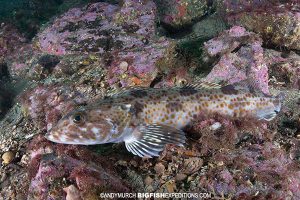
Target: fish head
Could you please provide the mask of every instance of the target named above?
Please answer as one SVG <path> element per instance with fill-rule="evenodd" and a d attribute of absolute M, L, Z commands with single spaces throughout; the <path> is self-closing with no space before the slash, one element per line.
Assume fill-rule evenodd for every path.
<path fill-rule="evenodd" d="M 121 106 L 117 105 L 113 106 L 109 105 L 102 105 L 97 107 L 97 109 L 93 108 L 86 108 L 76 109 L 72 111 L 62 118 L 45 136 L 49 140 L 56 143 L 73 144 L 89 145 L 96 144 L 101 144 L 116 141 L 123 131 L 123 130 L 130 117 L 127 109 Z"/>

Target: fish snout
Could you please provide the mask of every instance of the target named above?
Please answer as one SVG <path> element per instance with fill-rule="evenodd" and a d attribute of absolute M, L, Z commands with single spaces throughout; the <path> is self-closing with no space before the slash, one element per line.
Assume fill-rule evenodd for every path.
<path fill-rule="evenodd" d="M 59 138 L 60 138 L 58 133 L 53 131 L 49 131 L 51 132 L 46 133 L 44 137 L 49 140 L 53 142 L 60 143 L 62 143 Z"/>

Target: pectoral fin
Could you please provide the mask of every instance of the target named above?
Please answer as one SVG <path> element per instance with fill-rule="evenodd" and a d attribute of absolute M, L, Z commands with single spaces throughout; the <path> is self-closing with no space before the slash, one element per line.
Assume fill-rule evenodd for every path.
<path fill-rule="evenodd" d="M 134 130 L 133 135 L 125 139 L 125 143 L 127 150 L 131 152 L 135 155 L 142 157 L 148 157 L 159 156 L 159 154 L 164 148 L 165 144 L 174 144 L 180 146 L 184 146 L 186 138 L 184 131 L 169 126 L 157 124 L 152 124 L 150 125 L 145 125 L 141 126 Z"/>

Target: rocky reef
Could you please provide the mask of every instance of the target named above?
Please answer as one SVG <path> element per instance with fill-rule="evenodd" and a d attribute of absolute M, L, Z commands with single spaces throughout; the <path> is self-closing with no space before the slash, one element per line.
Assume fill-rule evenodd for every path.
<path fill-rule="evenodd" d="M 160 22 L 164 24 L 167 28 L 178 29 L 185 27 L 194 23 L 209 12 L 212 5 L 212 3 L 208 1 L 202 0 L 172 0 L 156 0 L 155 2 L 157 3 L 158 7 L 158 11 Z"/>
<path fill-rule="evenodd" d="M 268 88 L 268 68 L 264 60 L 263 55 L 262 41 L 259 36 L 253 33 L 247 31 L 243 28 L 238 26 L 234 26 L 229 30 L 224 32 L 219 36 L 208 41 L 204 45 L 205 52 L 207 55 L 208 59 L 218 56 L 220 57 L 218 62 L 207 76 L 205 80 L 212 82 L 217 82 L 224 81 L 230 84 L 236 83 L 246 79 L 253 80 L 255 87 L 267 94 L 269 93 Z"/>
<path fill-rule="evenodd" d="M 300 11 L 298 1 L 238 1 L 226 0 L 222 1 L 162 0 L 123 0 L 119 2 L 113 1 L 48 1 L 54 17 L 42 16 L 43 25 L 33 19 L 25 25 L 35 24 L 35 33 L 20 28 L 14 18 L 0 17 L 0 153 L 2 160 L 0 171 L 0 199 L 65 199 L 69 200 L 100 199 L 102 193 L 122 192 L 193 193 L 205 192 L 213 198 L 226 199 L 300 199 L 300 165 L 299 161 L 300 117 L 300 71 L 299 38 Z M 285 93 L 282 109 L 278 116 L 271 123 L 252 119 L 233 119 L 218 115 L 205 116 L 201 114 L 185 131 L 188 139 L 186 147 L 167 145 L 160 157 L 148 159 L 136 157 L 128 152 L 123 144 L 109 144 L 90 146 L 55 144 L 45 139 L 44 135 L 70 110 L 93 102 L 126 87 L 170 87 L 195 82 L 200 80 L 228 84 L 247 81 L 266 94 L 275 95 L 281 92 Z M 32 1 L 32 8 L 38 13 L 41 6 L 38 1 Z"/>
<path fill-rule="evenodd" d="M 240 25 L 250 30 L 260 34 L 266 44 L 271 45 L 285 47 L 291 49 L 299 50 L 300 45 L 299 38 L 300 25 L 299 22 L 299 2 L 297 1 L 263 1 L 241 1 L 238 3 L 234 3 L 234 1 L 229 0 L 224 2 L 226 13 L 226 18 L 230 24 Z"/>

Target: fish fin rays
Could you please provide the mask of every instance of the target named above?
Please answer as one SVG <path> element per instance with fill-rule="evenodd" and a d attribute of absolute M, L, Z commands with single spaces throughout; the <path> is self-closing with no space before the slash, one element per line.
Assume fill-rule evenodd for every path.
<path fill-rule="evenodd" d="M 219 89 L 223 86 L 217 83 L 205 81 L 199 81 L 195 83 L 188 83 L 182 86 L 181 88 L 188 89 Z"/>
<path fill-rule="evenodd" d="M 284 92 L 280 92 L 278 95 L 277 94 L 275 98 L 279 100 L 279 102 L 281 102 L 285 99 L 285 95 L 286 96 Z"/>
<path fill-rule="evenodd" d="M 270 113 L 269 113 L 259 118 L 263 120 L 270 121 L 272 120 L 276 117 L 277 113 L 276 112 L 272 112 Z"/>
<path fill-rule="evenodd" d="M 146 157 L 150 158 L 155 156 L 159 156 L 159 154 L 164 148 L 166 144 L 174 144 L 180 146 L 184 146 L 186 138 L 184 131 L 169 126 L 157 124 L 152 124 L 148 125 L 144 125 L 139 127 L 134 131 L 139 136 L 134 136 L 135 134 L 131 137 L 127 139 L 124 139 L 127 150 L 131 152 L 135 155 L 142 157 Z"/>
<path fill-rule="evenodd" d="M 129 87 L 125 87 L 117 89 L 114 89 L 107 94 L 106 95 L 104 98 L 115 97 L 121 96 L 127 94 L 132 91 L 141 90 L 147 90 L 148 88 L 149 87 L 135 86 L 131 86 Z"/>
<path fill-rule="evenodd" d="M 237 82 L 230 84 L 233 86 L 238 90 L 241 90 L 255 94 L 258 94 L 268 97 L 271 95 L 265 93 L 254 80 L 250 78 L 247 78 L 247 79 Z"/>

